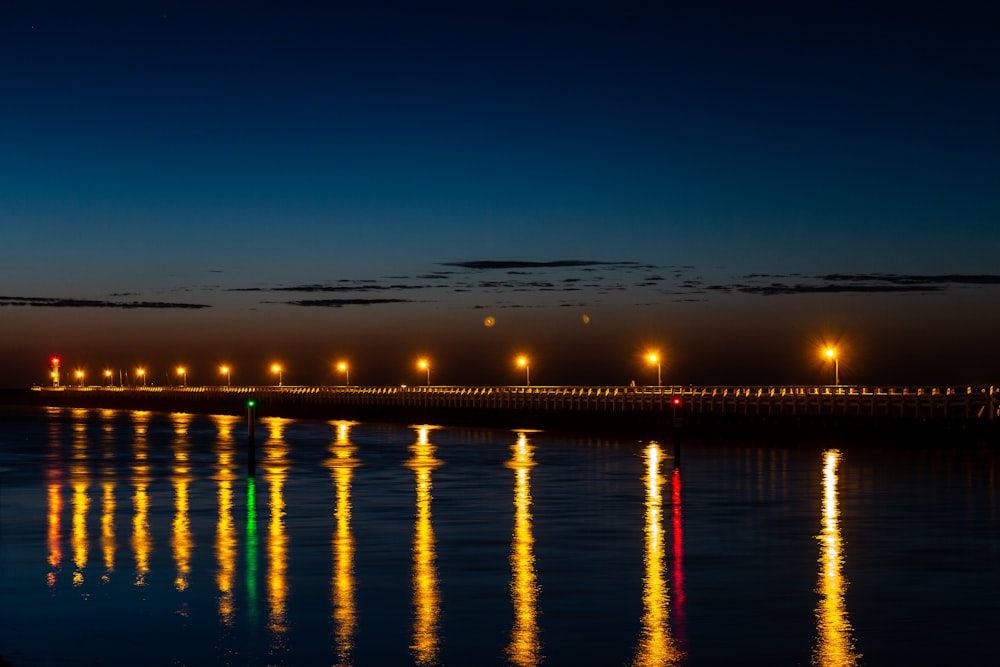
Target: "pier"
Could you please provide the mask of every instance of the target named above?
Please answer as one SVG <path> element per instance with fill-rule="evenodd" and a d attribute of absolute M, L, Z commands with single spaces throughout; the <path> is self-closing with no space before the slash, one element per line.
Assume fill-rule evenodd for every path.
<path fill-rule="evenodd" d="M 810 438 L 845 433 L 906 440 L 916 437 L 960 437 L 995 442 L 1000 421 L 1000 390 L 996 387 L 743 386 L 418 386 L 366 387 L 362 386 L 34 387 L 26 402 L 36 405 L 136 409 L 241 415 L 250 399 L 256 401 L 258 414 L 288 417 L 495 427 L 679 433 L 747 437 L 758 435 Z"/>

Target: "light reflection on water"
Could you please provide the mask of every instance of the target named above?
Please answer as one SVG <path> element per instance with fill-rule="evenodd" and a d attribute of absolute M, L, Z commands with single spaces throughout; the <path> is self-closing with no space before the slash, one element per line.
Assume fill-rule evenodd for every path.
<path fill-rule="evenodd" d="M 268 437 L 259 443 L 257 478 L 246 478 L 245 421 L 237 417 L 52 409 L 6 422 L 35 434 L 23 440 L 0 440 L 5 471 L 14 460 L 38 461 L 4 477 L 0 583 L 8 611 L 1 613 L 0 655 L 15 654 L 31 665 L 68 660 L 76 644 L 105 664 L 316 664 L 512 664 L 812 664 L 816 665 L 990 663 L 997 654 L 969 639 L 1000 622 L 1000 519 L 997 515 L 995 451 L 939 454 L 689 446 L 679 466 L 671 448 L 652 442 L 598 442 L 526 431 L 464 432 L 428 426 L 402 427 L 260 419 Z M 919 651 L 901 643 L 893 613 L 924 624 Z M 75 618 L 59 626 L 67 641 L 51 642 L 44 633 L 48 618 Z M 147 640 L 136 650 L 108 641 L 138 634 Z M 581 635 L 564 614 L 579 611 L 579 624 L 594 620 Z M 462 509 L 463 484 L 477 501 Z M 930 598 L 923 587 L 942 580 Z M 921 600 L 931 612 L 913 616 Z"/>
<path fill-rule="evenodd" d="M 351 485 L 353 473 L 359 462 L 353 455 L 357 448 L 350 442 L 350 430 L 354 423 L 347 421 L 332 422 L 336 430 L 336 438 L 329 448 L 331 456 L 325 461 L 333 480 L 336 496 L 334 512 L 335 524 L 332 540 L 333 562 L 333 579 L 331 585 L 331 594 L 333 611 L 335 656 L 337 665 L 351 665 L 357 616 L 355 597 L 354 556 L 354 539 L 351 526 Z"/>
<path fill-rule="evenodd" d="M 237 552 L 238 546 L 235 520 L 233 515 L 235 471 L 235 445 L 232 431 L 234 426 L 240 420 L 232 416 L 214 415 L 212 419 L 217 431 L 217 469 L 215 480 L 217 485 L 218 517 L 216 529 L 215 551 L 217 564 L 216 575 L 216 584 L 218 591 L 218 612 L 223 625 L 231 629 L 234 625 L 235 603 L 235 587 Z"/>
<path fill-rule="evenodd" d="M 175 512 L 171 543 L 176 564 L 176 574 L 174 585 L 177 591 L 185 591 L 189 584 L 190 564 L 193 542 L 190 525 L 189 489 L 192 479 L 189 457 L 188 429 L 192 415 L 175 413 L 170 415 L 175 434 L 173 451 L 174 457 L 173 476 Z"/>
<path fill-rule="evenodd" d="M 150 413 L 143 411 L 135 411 L 131 413 L 134 425 L 134 464 L 132 470 L 132 483 L 134 491 L 132 498 L 134 511 L 132 525 L 132 545 L 135 562 L 135 577 L 134 582 L 136 586 L 145 586 L 149 565 L 150 557 L 153 547 L 149 521 L 150 503 L 148 488 L 151 481 L 150 467 L 148 460 L 147 442 Z"/>
<path fill-rule="evenodd" d="M 534 464 L 533 457 L 534 449 L 528 439 L 526 430 L 517 433 L 517 441 L 511 448 L 514 456 L 506 464 L 515 472 L 514 509 L 514 526 L 510 556 L 512 575 L 511 590 L 515 619 L 507 652 L 511 663 L 520 667 L 530 667 L 538 664 L 542 658 L 538 624 L 537 603 L 539 593 L 535 568 L 534 543 L 531 508 L 532 501 L 530 472 Z"/>
<path fill-rule="evenodd" d="M 413 641 L 411 647 L 416 665 L 433 665 L 438 663 L 440 598 L 438 578 L 435 562 L 435 540 L 432 522 L 432 471 L 443 463 L 434 457 L 434 446 L 429 442 L 428 434 L 432 427 L 424 425 L 417 427 L 417 439 L 410 449 L 413 456 L 404 464 L 415 472 L 416 478 L 416 511 L 412 551 L 413 555 L 412 581 L 413 615 Z"/>
<path fill-rule="evenodd" d="M 665 569 L 665 533 L 663 523 L 663 486 L 666 481 L 660 470 L 664 456 L 658 443 L 650 442 L 644 453 L 647 471 L 646 499 L 645 548 L 644 562 L 646 570 L 644 578 L 642 632 L 634 664 L 643 667 L 678 664 L 683 655 L 672 637 L 669 623 L 671 601 Z M 679 549 L 682 530 L 681 519 L 679 512 L 679 486 L 672 498 L 677 503 L 673 517 L 673 537 Z M 679 551 L 673 562 L 676 570 L 680 570 L 680 557 Z M 674 483 L 679 485 L 679 471 L 675 469 Z"/>
<path fill-rule="evenodd" d="M 840 511 L 838 497 L 838 471 L 841 455 L 837 450 L 824 451 L 822 525 L 822 532 L 817 538 L 821 545 L 819 582 L 817 591 L 821 597 L 816 611 L 817 623 L 817 645 L 813 655 L 813 664 L 822 667 L 849 666 L 856 665 L 860 656 L 855 652 L 851 634 L 853 630 L 849 621 L 845 602 L 847 582 L 843 574 L 844 561 L 843 542 L 840 530 Z"/>
<path fill-rule="evenodd" d="M 285 606 L 289 595 L 287 574 L 288 562 L 288 539 L 285 523 L 285 509 L 284 486 L 288 472 L 288 445 L 284 438 L 284 430 L 291 420 L 275 417 L 266 417 L 261 420 L 269 430 L 269 434 L 262 463 L 263 477 L 269 488 L 269 513 L 267 546 L 268 560 L 267 582 L 268 586 L 269 619 L 268 628 L 270 632 L 272 657 L 286 649 L 286 633 L 290 630 Z"/>

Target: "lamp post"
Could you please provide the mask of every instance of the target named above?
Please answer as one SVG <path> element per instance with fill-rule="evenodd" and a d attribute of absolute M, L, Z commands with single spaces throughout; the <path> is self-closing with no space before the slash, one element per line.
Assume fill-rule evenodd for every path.
<path fill-rule="evenodd" d="M 658 353 L 653 352 L 648 354 L 647 361 L 651 364 L 655 364 L 657 368 L 657 380 L 658 378 L 657 386 L 662 386 L 662 382 L 661 361 L 660 357 Z"/>
<path fill-rule="evenodd" d="M 430 386 L 430 365 L 427 359 L 420 359 L 417 363 L 418 368 L 426 371 L 426 380 L 427 386 Z"/>
<path fill-rule="evenodd" d="M 338 362 L 338 370 L 344 374 L 344 385 L 349 387 L 349 365 L 345 362 Z"/>
<path fill-rule="evenodd" d="M 83 386 L 84 371 L 80 370 L 77 370 L 75 374 L 77 379 L 78 379 L 78 383 L 80 387 L 84 387 Z"/>
<path fill-rule="evenodd" d="M 182 378 L 182 386 L 186 387 L 186 368 L 184 367 L 178 367 L 177 372 Z"/>
<path fill-rule="evenodd" d="M 106 384 L 109 388 L 110 387 L 112 382 L 111 377 L 112 379 L 112 372 L 109 368 L 104 371 L 104 375 L 106 379 Z"/>
<path fill-rule="evenodd" d="M 835 385 L 839 386 L 839 362 L 836 349 L 831 347 L 827 347 L 824 351 L 825 356 L 829 359 L 833 361 L 835 370 Z"/>
<path fill-rule="evenodd" d="M 282 374 L 283 370 L 279 364 L 273 364 L 271 369 L 273 373 L 277 374 L 278 378 L 278 385 L 280 388 L 283 384 Z"/>
<path fill-rule="evenodd" d="M 223 365 L 220 369 L 221 373 L 226 375 L 227 379 L 227 386 L 231 386 L 231 368 L 227 365 Z"/>
<path fill-rule="evenodd" d="M 60 379 L 60 375 L 59 371 L 61 360 L 57 357 L 51 357 L 50 362 L 51 370 L 50 375 L 52 379 L 52 387 L 59 387 Z"/>
<path fill-rule="evenodd" d="M 145 388 L 146 385 L 146 376 L 145 369 L 141 368 L 137 368 L 137 373 L 142 379 L 142 383 Z"/>
<path fill-rule="evenodd" d="M 530 365 L 529 360 L 526 356 L 521 356 L 517 358 L 517 365 L 523 367 L 525 370 L 525 386 L 530 386 Z"/>

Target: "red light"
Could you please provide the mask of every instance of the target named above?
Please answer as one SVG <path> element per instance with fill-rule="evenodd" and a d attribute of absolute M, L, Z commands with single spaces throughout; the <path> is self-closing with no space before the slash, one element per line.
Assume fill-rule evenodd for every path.
<path fill-rule="evenodd" d="M 674 397 L 672 402 L 674 406 L 678 406 L 681 405 L 681 398 L 679 397 Z"/>
<path fill-rule="evenodd" d="M 60 359 L 57 357 L 52 357 L 51 360 L 51 365 L 54 366 L 58 366 L 60 363 Z"/>

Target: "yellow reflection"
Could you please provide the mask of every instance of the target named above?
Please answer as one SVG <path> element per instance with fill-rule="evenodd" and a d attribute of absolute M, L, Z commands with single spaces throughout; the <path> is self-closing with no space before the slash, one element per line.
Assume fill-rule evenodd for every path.
<path fill-rule="evenodd" d="M 413 650 L 416 663 L 420 665 L 436 664 L 439 650 L 438 628 L 440 609 L 440 599 L 435 561 L 436 556 L 435 541 L 431 516 L 432 487 L 431 472 L 443 462 L 435 458 L 433 445 L 428 440 L 428 432 L 435 427 L 425 425 L 417 427 L 417 440 L 411 447 L 412 456 L 405 464 L 416 473 L 416 512 L 413 548 L 413 603 L 414 607 Z"/>
<path fill-rule="evenodd" d="M 175 512 L 172 528 L 172 546 L 177 572 L 174 583 L 176 590 L 183 591 L 187 589 L 189 584 L 188 579 L 190 572 L 190 561 L 193 544 L 190 526 L 189 511 L 189 489 L 191 478 L 189 454 L 188 429 L 191 418 L 188 414 L 175 414 L 170 415 L 175 429 L 174 451 L 174 464 L 172 481 L 174 486 Z"/>
<path fill-rule="evenodd" d="M 336 440 L 328 447 L 331 455 L 326 464 L 330 470 L 336 491 L 335 526 L 332 542 L 334 562 L 331 590 L 334 613 L 334 634 L 339 665 L 350 665 L 357 620 L 356 615 L 354 567 L 354 541 L 351 526 L 351 487 L 353 471 L 360 463 L 353 455 L 356 450 L 349 437 L 352 421 L 331 422 L 336 429 Z"/>
<path fill-rule="evenodd" d="M 665 556 L 665 534 L 663 522 L 663 497 L 662 490 L 665 480 L 659 471 L 664 454 L 656 442 L 650 442 L 644 453 L 646 473 L 645 554 L 644 560 L 645 570 L 643 593 L 643 605 L 642 630 L 637 653 L 633 664 L 638 666 L 677 665 L 682 655 L 670 634 L 670 597 L 666 579 Z M 679 527 L 674 523 L 675 534 Z"/>
<path fill-rule="evenodd" d="M 287 536 L 284 523 L 285 509 L 283 493 L 283 486 L 287 477 L 288 463 L 288 447 L 283 437 L 284 428 L 291 420 L 275 417 L 266 417 L 261 420 L 269 430 L 269 435 L 265 449 L 265 457 L 263 462 L 264 478 L 269 487 L 269 506 L 270 511 L 267 548 L 268 554 L 268 594 L 270 614 L 269 627 L 275 647 L 284 647 L 287 629 L 286 604 L 288 594 L 287 581 Z"/>
<path fill-rule="evenodd" d="M 134 429 L 134 461 L 132 475 L 132 481 L 134 492 L 132 497 L 134 512 L 132 526 L 132 537 L 131 542 L 135 557 L 135 586 L 145 586 L 149 567 L 149 561 L 152 550 L 152 541 L 149 523 L 149 502 L 148 488 L 150 481 L 150 467 L 148 463 L 148 432 L 150 413 L 143 411 L 132 411 L 131 415 Z"/>
<path fill-rule="evenodd" d="M 856 665 L 861 655 L 856 653 L 851 635 L 852 629 L 848 616 L 844 599 L 848 583 L 842 573 L 843 559 L 843 543 L 839 526 L 838 476 L 837 472 L 840 460 L 840 452 L 836 450 L 824 451 L 822 533 L 816 537 L 821 545 L 819 562 L 821 566 L 817 591 L 821 597 L 816 609 L 817 625 L 817 644 L 813 652 L 812 664 L 823 667 L 846 666 Z"/>
<path fill-rule="evenodd" d="M 86 414 L 84 410 L 74 409 L 73 413 L 76 420 L 73 425 L 72 457 L 69 468 L 69 479 L 72 490 L 72 508 L 71 539 L 74 566 L 73 585 L 78 587 L 84 583 L 84 570 L 88 562 L 89 550 L 87 526 L 87 514 L 90 506 L 89 487 L 89 476 L 87 466 L 87 443 L 86 424 L 83 420 Z"/>
<path fill-rule="evenodd" d="M 61 492 L 61 485 L 58 481 L 58 471 L 49 471 L 50 480 L 47 486 L 48 528 L 48 563 L 50 570 L 47 576 L 47 583 L 50 588 L 55 586 L 57 574 L 61 566 L 62 560 L 61 531 L 61 515 L 63 507 L 63 502 Z"/>
<path fill-rule="evenodd" d="M 47 584 L 50 588 L 54 588 L 63 559 L 62 546 L 62 516 L 63 504 L 61 479 L 62 475 L 61 468 L 57 462 L 46 469 L 47 487 L 48 530 L 47 535 L 48 558 L 47 562 L 50 569 L 47 575 Z M 50 451 L 48 457 L 50 461 L 58 461 L 60 457 L 61 439 L 58 417 L 60 408 L 45 408 L 49 418 L 49 445 Z"/>
<path fill-rule="evenodd" d="M 193 542 L 190 525 L 189 498 L 189 489 L 191 480 L 190 449 L 188 430 L 192 418 L 190 414 L 172 413 L 170 417 L 173 424 L 175 434 L 174 443 L 174 461 L 172 482 L 174 487 L 175 512 L 172 527 L 172 537 L 171 544 L 176 565 L 175 589 L 180 592 L 186 590 L 189 584 L 190 564 Z"/>
<path fill-rule="evenodd" d="M 531 505 L 530 469 L 534 466 L 533 457 L 533 447 L 528 440 L 526 432 L 518 432 L 517 442 L 512 446 L 513 457 L 506 465 L 515 471 L 515 489 L 514 498 L 515 516 L 510 557 L 512 572 L 511 593 L 515 616 L 510 643 L 507 648 L 507 654 L 512 664 L 520 666 L 538 665 L 542 659 L 537 620 L 537 598 L 539 590 L 534 563 Z"/>
<path fill-rule="evenodd" d="M 235 446 L 232 429 L 240 420 L 237 416 L 213 415 L 212 419 L 217 430 L 217 442 L 216 447 L 218 459 L 217 485 L 218 513 L 215 548 L 217 563 L 216 581 L 219 593 L 218 604 L 220 619 L 226 627 L 233 627 L 235 610 L 234 597 L 234 584 L 236 567 L 237 542 L 233 510 L 234 482 L 237 478 L 235 471 Z"/>
<path fill-rule="evenodd" d="M 105 480 L 102 484 L 102 513 L 101 518 L 102 536 L 101 540 L 105 573 L 102 577 L 103 582 L 109 582 L 111 574 L 114 570 L 114 565 L 116 546 L 116 541 L 114 523 L 114 516 L 116 509 L 115 487 L 113 481 Z"/>

